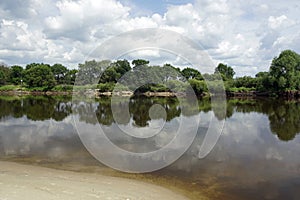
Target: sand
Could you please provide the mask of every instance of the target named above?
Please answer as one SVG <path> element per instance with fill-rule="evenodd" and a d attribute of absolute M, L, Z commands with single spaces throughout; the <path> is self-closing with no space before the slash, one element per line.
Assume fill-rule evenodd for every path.
<path fill-rule="evenodd" d="M 39 199 L 48 200 L 81 200 L 90 199 L 113 200 L 156 200 L 160 199 L 167 200 L 183 200 L 187 198 L 162 187 L 134 180 L 104 176 L 97 174 L 81 173 L 58 170 L 40 167 L 0 161 L 0 200 L 41 200 Z"/>

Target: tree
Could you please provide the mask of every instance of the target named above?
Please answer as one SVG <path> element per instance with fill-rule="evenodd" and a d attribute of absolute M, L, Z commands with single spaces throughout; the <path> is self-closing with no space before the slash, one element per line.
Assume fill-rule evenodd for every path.
<path fill-rule="evenodd" d="M 113 66 L 111 66 L 107 68 L 103 73 L 100 78 L 99 84 L 100 83 L 105 83 L 112 82 L 116 83 L 117 81 L 121 76 L 121 74 L 117 72 L 115 67 Z"/>
<path fill-rule="evenodd" d="M 5 76 L 3 72 L 4 71 L 0 71 L 0 86 L 4 85 L 5 83 Z"/>
<path fill-rule="evenodd" d="M 229 66 L 225 64 L 221 63 L 215 68 L 215 74 L 218 73 L 220 73 L 222 77 L 222 78 L 224 81 L 228 80 L 232 80 L 234 75 L 235 75 L 235 73 L 232 67 Z"/>
<path fill-rule="evenodd" d="M 115 66 L 115 69 L 117 73 L 118 73 L 122 76 L 127 72 L 131 70 L 130 64 L 127 60 L 123 59 L 125 60 L 118 60 L 112 64 L 116 65 Z"/>
<path fill-rule="evenodd" d="M 190 85 L 194 91 L 196 95 L 202 95 L 203 93 L 208 91 L 207 86 L 205 82 L 206 81 L 202 81 L 194 79 L 192 79 L 188 80 L 188 81 Z"/>
<path fill-rule="evenodd" d="M 286 50 L 281 52 L 279 56 L 274 58 L 270 67 L 270 74 L 274 79 L 274 88 L 279 91 L 288 90 L 293 90 L 297 88 L 297 81 L 300 77 L 296 77 L 299 75 L 300 69 L 300 55 L 293 51 L 289 50 Z"/>
<path fill-rule="evenodd" d="M 11 69 L 8 67 L 4 65 L 1 65 L 0 68 L 0 85 L 4 85 L 10 83 Z"/>
<path fill-rule="evenodd" d="M 139 66 L 148 65 L 149 63 L 149 61 L 141 59 L 136 59 L 138 60 L 133 60 L 132 63 L 134 66 L 135 67 Z"/>
<path fill-rule="evenodd" d="M 52 72 L 50 66 L 42 63 L 43 64 L 38 64 L 34 66 L 29 68 L 25 73 L 25 81 L 29 87 L 41 87 L 52 88 L 56 83 Z"/>
<path fill-rule="evenodd" d="M 157 70 L 157 75 L 161 77 L 160 79 L 165 83 L 168 81 L 173 80 L 182 79 L 183 76 L 181 75 L 180 70 L 179 68 L 175 68 L 175 67 L 169 64 L 164 64 L 166 65 L 162 65 L 164 66 L 162 67 L 157 68 L 158 72 Z"/>
<path fill-rule="evenodd" d="M 111 63 L 109 67 L 107 68 L 106 69 L 101 76 L 99 83 L 113 82 L 115 83 L 125 74 L 131 70 L 130 63 L 126 60 L 118 60 L 118 61 Z"/>
<path fill-rule="evenodd" d="M 242 76 L 244 77 L 239 77 L 234 80 L 234 86 L 237 87 L 255 88 L 256 86 L 256 79 L 249 76 Z"/>
<path fill-rule="evenodd" d="M 98 61 L 100 62 L 93 60 L 89 61 L 85 61 L 85 63 L 83 64 L 79 64 L 79 69 L 77 74 L 76 83 L 80 85 L 91 84 L 96 84 L 98 83 L 103 72 L 111 65 L 111 61 L 110 60 L 106 60 Z"/>
<path fill-rule="evenodd" d="M 29 63 L 31 64 L 27 64 L 25 68 L 25 70 L 29 70 L 30 68 L 35 67 L 41 65 L 38 63 Z M 41 64 L 43 64 L 42 62 Z M 50 65 L 49 66 L 50 68 Z"/>
<path fill-rule="evenodd" d="M 21 83 L 21 81 L 23 78 L 24 69 L 20 66 L 15 65 L 11 67 L 11 73 L 10 78 L 12 83 L 16 85 Z"/>
<path fill-rule="evenodd" d="M 78 70 L 74 69 L 70 70 L 69 69 L 65 76 L 64 79 L 64 83 L 70 85 L 74 85 L 76 78 L 76 76 L 78 72 Z"/>
<path fill-rule="evenodd" d="M 53 64 L 55 65 L 51 66 L 51 70 L 57 83 L 58 84 L 62 84 L 64 83 L 64 79 L 68 71 L 68 69 L 64 66 L 61 64 Z"/>
<path fill-rule="evenodd" d="M 270 75 L 269 72 L 260 72 L 256 74 L 256 90 L 261 92 L 265 92 L 273 90 L 273 84 L 274 80 L 273 79 Z"/>
<path fill-rule="evenodd" d="M 182 70 L 182 74 L 187 80 L 190 79 L 203 80 L 203 78 L 201 74 L 198 70 L 191 68 L 186 68 Z"/>

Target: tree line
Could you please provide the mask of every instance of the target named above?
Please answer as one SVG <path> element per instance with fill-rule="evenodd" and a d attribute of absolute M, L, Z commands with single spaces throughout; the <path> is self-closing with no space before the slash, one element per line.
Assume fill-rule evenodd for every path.
<path fill-rule="evenodd" d="M 231 66 L 221 63 L 215 68 L 214 74 L 202 74 L 196 69 L 188 67 L 183 69 L 167 64 L 161 66 L 149 65 L 149 61 L 141 59 L 133 60 L 131 63 L 127 60 L 121 60 L 113 61 L 107 60 L 97 61 L 93 60 L 80 63 L 77 69 L 69 69 L 61 64 L 56 64 L 52 65 L 41 63 L 34 63 L 28 64 L 25 68 L 16 65 L 12 66 L 0 65 L 0 86 L 9 85 L 21 86 L 24 88 L 35 88 L 38 90 L 72 90 L 76 79 L 76 85 L 87 85 L 92 84 L 102 92 L 114 90 L 117 82 L 120 90 L 134 90 L 137 92 L 144 92 L 151 91 L 156 92 L 175 91 L 177 92 L 186 91 L 187 87 L 191 86 L 195 93 L 200 95 L 208 91 L 206 81 L 213 81 L 217 80 L 220 74 L 227 92 L 244 92 L 248 91 L 269 92 L 275 93 L 287 91 L 300 91 L 300 55 L 291 50 L 285 50 L 272 60 L 269 71 L 256 73 L 255 77 L 248 76 L 238 77 L 234 78 L 235 72 Z"/>

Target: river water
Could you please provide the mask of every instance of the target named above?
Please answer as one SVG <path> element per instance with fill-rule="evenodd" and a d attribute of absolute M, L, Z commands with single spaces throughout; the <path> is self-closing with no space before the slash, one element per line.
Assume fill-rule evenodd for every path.
<path fill-rule="evenodd" d="M 300 102 L 275 99 L 227 99 L 226 116 L 213 110 L 209 98 L 198 99 L 198 107 L 190 108 L 190 112 L 184 113 L 180 106 L 180 102 L 176 98 L 142 97 L 131 98 L 128 102 L 129 115 L 123 118 L 119 116 L 118 127 L 111 108 L 112 104 L 110 97 L 103 97 L 99 99 L 90 101 L 72 101 L 72 97 L 57 96 L 53 97 L 45 96 L 24 96 L 20 97 L 8 96 L 0 96 L 0 159 L 37 165 L 67 170 L 90 172 L 137 179 L 161 185 L 185 194 L 192 199 L 198 199 L 203 195 L 213 199 L 300 199 L 300 136 Z M 83 145 L 74 124 L 74 117 L 88 130 L 99 124 L 108 132 L 107 137 L 115 144 L 126 150 L 141 153 L 156 150 L 167 144 L 174 135 L 173 129 L 178 128 L 178 120 L 182 117 L 200 119 L 197 134 L 192 144 L 180 158 L 168 167 L 154 172 L 143 174 L 130 174 L 119 172 L 103 165 L 92 156 Z M 225 122 L 220 138 L 210 153 L 204 158 L 199 158 L 199 150 L 209 127 L 209 121 L 213 118 Z M 146 134 L 151 127 L 156 125 L 169 127 L 163 136 L 158 136 L 146 145 L 140 140 L 133 139 L 130 135 L 120 136 L 120 126 L 137 134 L 141 133 Z M 149 115 L 149 111 L 152 105 L 161 105 L 165 110 L 163 117 Z M 114 108 L 118 115 L 122 116 L 123 105 L 121 100 Z M 95 112 L 96 117 L 90 115 L 87 110 Z"/>

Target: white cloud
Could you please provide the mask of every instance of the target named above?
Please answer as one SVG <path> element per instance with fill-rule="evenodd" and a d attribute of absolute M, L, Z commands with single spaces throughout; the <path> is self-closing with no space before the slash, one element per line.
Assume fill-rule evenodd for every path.
<path fill-rule="evenodd" d="M 137 50 L 129 54 L 132 57 L 139 58 L 160 57 L 160 53 L 159 50 L 147 49 L 143 49 L 145 50 Z"/>
<path fill-rule="evenodd" d="M 91 37 L 92 29 L 99 28 L 105 24 L 110 23 L 123 18 L 127 16 L 130 8 L 124 6 L 120 3 L 114 0 L 97 1 L 93 0 L 81 0 L 77 1 L 63 0 L 56 3 L 56 5 L 59 11 L 59 14 L 55 16 L 50 16 L 45 19 L 46 27 L 46 33 L 48 37 L 52 38 L 61 37 L 74 38 L 80 40 L 87 40 Z"/>
<path fill-rule="evenodd" d="M 298 15 L 298 1 L 292 0 L 287 2 L 273 1 L 269 0 L 265 1 L 259 0 L 255 2 L 239 2 L 232 0 L 197 0 L 193 3 L 170 5 L 166 8 L 166 12 L 162 14 L 139 13 L 135 13 L 139 8 L 129 4 L 124 4 L 116 0 L 41 0 L 32 0 L 24 2 L 17 0 L 0 2 L 0 14 L 2 18 L 0 30 L 1 37 L 0 42 L 1 49 L 0 54 L 1 60 L 9 64 L 26 64 L 32 62 L 47 62 L 51 63 L 58 62 L 74 67 L 86 57 L 93 48 L 110 38 L 127 31 L 143 28 L 161 28 L 171 30 L 184 35 L 193 40 L 203 48 L 212 58 L 214 63 L 223 62 L 233 66 L 238 75 L 254 75 L 259 71 L 268 69 L 271 59 L 284 49 L 289 48 L 300 52 L 299 41 L 300 33 Z M 173 43 L 169 39 L 165 42 Z M 139 10 L 148 10 L 146 7 Z M 119 44 L 120 47 L 128 44 Z"/>
<path fill-rule="evenodd" d="M 294 25 L 296 23 L 292 20 L 288 19 L 289 18 L 285 15 L 282 15 L 278 17 L 270 16 L 268 19 L 268 24 L 271 29 L 283 28 L 282 27 L 283 25 L 288 26 Z"/>

